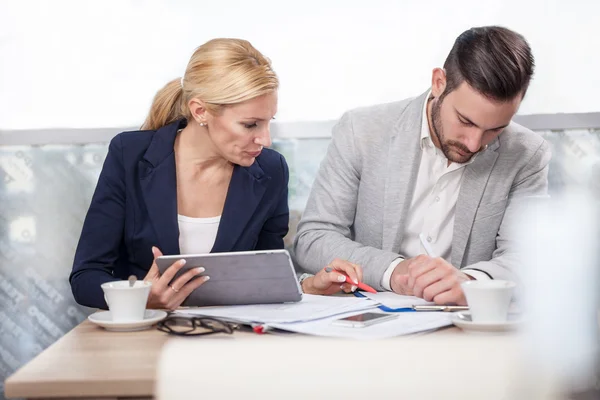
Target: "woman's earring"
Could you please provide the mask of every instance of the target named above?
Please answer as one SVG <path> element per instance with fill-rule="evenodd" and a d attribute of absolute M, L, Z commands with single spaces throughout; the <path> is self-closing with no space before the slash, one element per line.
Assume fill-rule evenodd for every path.
<path fill-rule="evenodd" d="M 201 127 L 203 127 L 207 125 L 208 124 L 204 123 L 200 122 L 199 125 Z"/>

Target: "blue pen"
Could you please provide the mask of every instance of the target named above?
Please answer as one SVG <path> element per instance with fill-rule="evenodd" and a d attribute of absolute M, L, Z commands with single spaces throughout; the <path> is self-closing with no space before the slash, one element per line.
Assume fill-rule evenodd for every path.
<path fill-rule="evenodd" d="M 469 310 L 469 306 L 445 305 L 414 305 L 413 307 L 393 308 L 386 306 L 381 304 L 377 307 L 381 310 L 385 312 L 390 312 L 394 313 L 399 312 L 405 312 L 428 311 L 440 311 L 445 312 L 464 311 Z M 368 297 L 361 293 L 355 291 L 354 295 L 357 297 L 368 298 Z"/>
<path fill-rule="evenodd" d="M 415 305 L 412 307 L 395 308 L 391 308 L 381 304 L 377 307 L 382 311 L 395 313 L 396 312 L 405 312 L 428 311 L 438 311 L 449 312 L 458 311 L 469 310 L 469 306 L 441 305 Z M 428 256 L 436 258 L 436 256 L 434 251 L 425 237 L 423 233 L 419 234 L 419 238 Z M 356 292 L 353 294 L 357 297 L 368 297 L 360 293 Z"/>
<path fill-rule="evenodd" d="M 413 308 L 406 308 L 408 307 L 402 308 L 392 308 L 381 304 L 381 305 L 378 306 L 379 309 L 385 312 L 394 312 L 392 313 L 399 312 L 412 312 L 417 311 Z M 359 292 L 354 292 L 355 297 L 369 298 L 363 294 Z"/>

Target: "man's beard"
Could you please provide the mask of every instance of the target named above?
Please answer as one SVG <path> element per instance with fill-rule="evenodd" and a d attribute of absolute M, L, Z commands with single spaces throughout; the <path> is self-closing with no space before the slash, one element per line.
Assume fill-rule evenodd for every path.
<path fill-rule="evenodd" d="M 442 103 L 439 99 L 435 99 L 431 107 L 432 129 L 433 133 L 436 137 L 440 145 L 440 148 L 445 157 L 450 161 L 456 163 L 467 163 L 476 153 L 471 152 L 467 147 L 458 141 L 450 140 L 446 140 L 444 136 L 440 113 Z M 462 154 L 457 153 L 459 150 Z"/>

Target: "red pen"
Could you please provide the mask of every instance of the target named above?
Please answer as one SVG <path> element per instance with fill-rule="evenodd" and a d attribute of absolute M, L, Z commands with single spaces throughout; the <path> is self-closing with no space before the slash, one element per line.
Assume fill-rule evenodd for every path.
<path fill-rule="evenodd" d="M 261 334 L 266 334 L 269 329 L 270 328 L 266 325 L 262 324 L 252 324 L 251 326 L 254 333 Z"/>
<path fill-rule="evenodd" d="M 341 271 L 337 270 L 334 271 L 336 272 L 340 274 L 346 278 L 345 282 L 356 286 L 360 289 L 367 292 L 373 293 L 377 293 L 377 291 L 371 287 L 361 282 L 357 284 L 353 282 L 349 276 L 345 273 Z M 335 270 L 334 269 L 330 267 L 326 267 L 325 270 L 327 272 L 331 272 Z"/>

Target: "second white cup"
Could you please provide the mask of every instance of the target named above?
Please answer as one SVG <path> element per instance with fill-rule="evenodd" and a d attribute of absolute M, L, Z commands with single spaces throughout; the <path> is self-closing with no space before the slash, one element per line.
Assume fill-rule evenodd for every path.
<path fill-rule="evenodd" d="M 498 280 L 486 280 L 478 281 L 474 280 L 461 283 L 461 286 L 464 292 L 470 311 L 472 321 L 479 323 L 499 323 L 506 322 L 511 301 L 516 284 L 512 281 Z"/>

